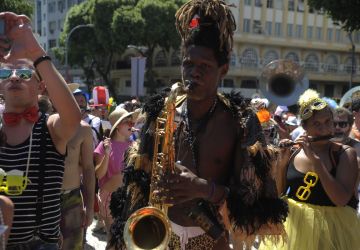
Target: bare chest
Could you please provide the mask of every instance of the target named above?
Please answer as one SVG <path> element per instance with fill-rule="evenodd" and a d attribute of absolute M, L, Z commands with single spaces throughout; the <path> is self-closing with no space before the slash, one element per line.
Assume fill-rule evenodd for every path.
<path fill-rule="evenodd" d="M 189 135 L 189 133 L 184 126 L 180 128 L 181 130 L 177 139 L 176 146 L 176 161 L 180 161 L 182 165 L 186 166 L 188 168 L 194 173 L 200 177 L 205 179 L 209 179 L 221 182 L 226 178 L 232 164 L 233 154 L 236 138 L 236 132 L 232 122 L 227 125 L 215 118 L 210 120 L 200 131 L 193 131 L 193 135 Z"/>

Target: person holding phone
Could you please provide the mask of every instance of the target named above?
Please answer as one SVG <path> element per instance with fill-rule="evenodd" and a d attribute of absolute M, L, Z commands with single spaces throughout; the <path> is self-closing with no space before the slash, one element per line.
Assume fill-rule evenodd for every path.
<path fill-rule="evenodd" d="M 14 204 L 14 218 L 7 245 L 7 250 L 22 249 L 57 249 L 60 236 L 60 198 L 64 169 L 64 161 L 67 144 L 78 128 L 81 118 L 80 110 L 65 81 L 52 63 L 51 59 L 37 41 L 32 31 L 30 19 L 24 15 L 20 15 L 10 12 L 1 12 L 0 17 L 5 23 L 5 34 L 0 37 L 0 82 L 5 102 L 5 109 L 2 117 L 4 122 L 2 130 L 6 138 L 5 144 L 0 147 L 0 166 L 7 174 L 6 179 L 7 187 L 4 194 L 10 198 Z M 38 94 L 42 93 L 46 87 L 49 97 L 58 113 L 50 116 L 39 112 L 38 101 Z M 14 172 L 22 174 L 16 178 L 8 174 Z M 3 43 L 6 39 L 10 40 L 11 44 Z M 18 178 L 24 180 L 19 183 Z"/>

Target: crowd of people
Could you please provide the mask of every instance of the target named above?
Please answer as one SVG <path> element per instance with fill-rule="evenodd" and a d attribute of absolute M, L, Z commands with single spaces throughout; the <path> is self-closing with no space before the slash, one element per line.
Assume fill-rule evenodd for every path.
<path fill-rule="evenodd" d="M 106 233 L 107 249 L 133 249 L 134 245 L 142 245 L 144 249 L 155 249 L 154 240 L 165 249 L 187 250 L 220 249 L 334 249 L 358 249 L 360 245 L 360 220 L 358 212 L 360 169 L 360 97 L 355 94 L 346 108 L 337 106 L 336 102 L 323 98 L 314 90 L 306 90 L 299 98 L 297 108 L 276 105 L 265 98 L 246 99 L 237 93 L 225 94 L 218 93 L 217 87 L 229 70 L 229 56 L 233 46 L 233 36 L 236 26 L 230 7 L 222 0 L 190 0 L 177 11 L 175 24 L 182 40 L 182 83 L 151 97 L 144 103 L 134 100 L 111 106 L 108 99 L 100 101 L 95 93 L 91 98 L 75 83 L 66 83 L 34 36 L 28 17 L 8 12 L 0 13 L 0 18 L 5 20 L 6 32 L 0 39 L 0 81 L 3 98 L 0 138 L 0 249 L 19 250 L 83 249 L 86 241 L 86 230 L 96 217 L 96 231 Z M 129 224 L 129 218 L 155 211 L 155 207 L 162 208 L 166 218 L 164 241 L 154 236 L 163 230 L 154 224 L 148 222 L 148 227 L 135 230 L 136 224 Z M 158 128 L 165 120 L 165 130 Z M 135 236 L 124 239 L 129 232 Z M 6 37 L 11 43 L 3 42 Z"/>

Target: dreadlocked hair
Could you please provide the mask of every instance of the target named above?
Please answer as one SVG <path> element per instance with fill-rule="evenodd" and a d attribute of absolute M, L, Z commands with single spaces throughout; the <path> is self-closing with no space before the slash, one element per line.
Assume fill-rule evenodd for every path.
<path fill-rule="evenodd" d="M 233 34 L 236 28 L 236 23 L 230 9 L 231 5 L 226 4 L 224 0 L 191 0 L 184 4 L 177 12 L 175 16 L 176 18 L 176 27 L 181 37 L 185 48 L 191 45 L 203 46 L 208 48 L 213 49 L 216 58 L 220 66 L 229 62 L 230 57 L 229 56 L 233 46 Z M 189 27 L 192 20 L 198 16 L 199 25 L 193 27 Z"/>

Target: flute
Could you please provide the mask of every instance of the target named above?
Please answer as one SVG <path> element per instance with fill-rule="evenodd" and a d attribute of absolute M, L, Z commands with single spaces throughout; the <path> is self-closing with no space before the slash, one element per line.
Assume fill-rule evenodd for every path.
<path fill-rule="evenodd" d="M 323 136 L 315 137 L 310 137 L 309 135 L 308 139 L 309 137 L 309 142 L 315 142 L 319 141 L 332 139 L 334 137 L 331 135 L 327 135 Z M 292 141 L 284 144 L 278 147 L 283 148 L 291 147 L 295 145 L 299 145 L 298 143 Z"/>

